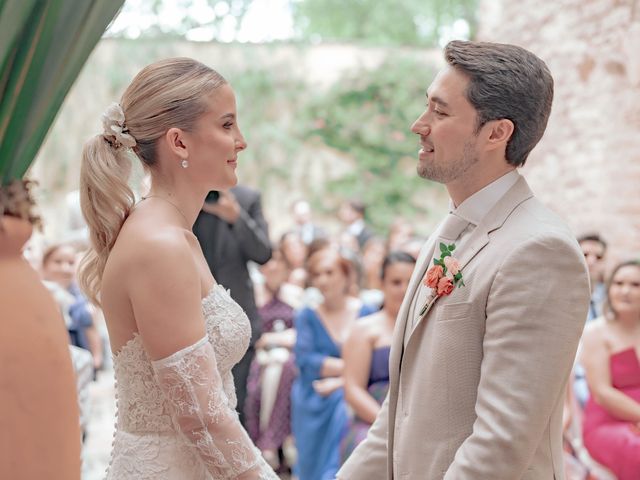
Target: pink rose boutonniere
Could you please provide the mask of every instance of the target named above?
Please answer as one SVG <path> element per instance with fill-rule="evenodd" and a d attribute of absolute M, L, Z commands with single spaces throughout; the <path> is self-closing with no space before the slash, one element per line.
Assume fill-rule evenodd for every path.
<path fill-rule="evenodd" d="M 440 258 L 434 258 L 434 265 L 428 269 L 423 280 L 424 285 L 434 290 L 434 295 L 439 297 L 451 294 L 455 287 L 459 287 L 464 286 L 459 260 L 452 256 L 452 253 L 455 249 L 455 244 L 447 245 L 440 242 Z M 419 315 L 424 314 L 430 300 L 425 303 Z"/>

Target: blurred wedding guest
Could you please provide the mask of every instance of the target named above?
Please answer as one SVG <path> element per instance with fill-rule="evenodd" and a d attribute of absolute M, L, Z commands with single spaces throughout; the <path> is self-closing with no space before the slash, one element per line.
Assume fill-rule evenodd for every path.
<path fill-rule="evenodd" d="M 295 231 L 299 234 L 301 239 L 305 245 L 309 245 L 313 241 L 318 238 L 322 238 L 326 237 L 326 232 L 320 227 L 313 223 L 312 218 L 312 213 L 310 205 L 306 200 L 296 200 L 291 207 L 291 211 L 295 225 Z"/>
<path fill-rule="evenodd" d="M 71 344 L 90 352 L 93 358 L 93 367 L 98 370 L 102 365 L 103 360 L 102 351 L 102 341 L 94 322 L 94 309 L 80 290 L 76 282 L 76 265 L 77 251 L 69 244 L 56 244 L 47 248 L 43 253 L 41 274 L 44 281 L 60 305 L 66 322 Z"/>
<path fill-rule="evenodd" d="M 583 437 L 584 444 L 592 458 L 612 471 L 619 480 L 636 480 L 640 478 L 640 260 L 622 262 L 615 267 L 606 286 L 606 297 L 603 316 L 590 323 L 585 330 L 580 358 L 585 370 L 591 395 L 584 410 Z"/>
<path fill-rule="evenodd" d="M 76 346 L 70 343 L 69 348 L 70 355 L 75 375 L 76 385 L 78 397 L 79 415 L 82 439 L 85 439 L 89 420 L 89 386 L 94 376 L 94 359 L 90 351 Z M 69 314 L 69 310 L 76 302 L 75 297 L 64 287 L 56 282 L 43 280 L 44 284 L 52 295 L 61 313 L 67 329 L 71 324 L 72 320 Z M 22 254 L 36 272 L 42 277 L 43 258 L 45 245 L 43 236 L 38 232 L 34 232 L 24 246 Z"/>
<path fill-rule="evenodd" d="M 585 258 L 589 273 L 591 289 L 592 294 L 587 318 L 587 322 L 595 319 L 602 315 L 602 309 L 605 298 L 604 272 L 605 262 L 605 257 L 607 245 L 600 235 L 596 234 L 588 234 L 577 238 Z"/>
<path fill-rule="evenodd" d="M 341 204 L 338 211 L 338 218 L 343 223 L 345 232 L 356 238 L 358 245 L 360 249 L 364 246 L 369 238 L 373 236 L 373 232 L 365 222 L 365 217 L 366 207 L 362 202 L 355 200 L 349 200 L 351 201 L 346 201 Z"/>
<path fill-rule="evenodd" d="M 588 269 L 590 279 L 591 295 L 587 319 L 588 323 L 601 316 L 603 312 L 603 305 L 606 297 L 604 281 L 604 272 L 606 247 L 606 243 L 598 234 L 592 233 L 579 237 L 578 241 L 585 258 Z M 575 398 L 581 407 L 584 407 L 589 396 L 589 391 L 585 375 L 584 368 L 578 360 L 574 366 L 573 373 L 573 387 Z"/>
<path fill-rule="evenodd" d="M 338 248 L 342 257 L 349 262 L 351 271 L 350 278 L 349 294 L 354 297 L 358 297 L 366 304 L 371 307 L 375 307 L 374 310 L 378 309 L 380 305 L 379 301 L 372 305 L 363 300 L 368 297 L 366 294 L 362 297 L 362 289 L 364 274 L 362 259 L 362 257 L 358 249 L 355 250 L 339 244 Z"/>
<path fill-rule="evenodd" d="M 42 262 L 45 246 L 45 241 L 43 235 L 39 232 L 34 232 L 23 247 L 22 252 L 23 257 L 28 261 L 31 266 L 36 272 L 41 273 Z"/>
<path fill-rule="evenodd" d="M 387 251 L 387 247 L 386 243 L 382 238 L 374 236 L 370 238 L 364 246 L 362 252 L 361 260 L 362 266 L 362 288 L 360 291 L 360 297 L 365 304 L 380 306 L 383 300 L 382 281 L 380 274 L 381 270 Z"/>
<path fill-rule="evenodd" d="M 262 213 L 261 196 L 258 191 L 242 185 L 238 185 L 225 192 L 210 192 L 193 226 L 193 232 L 196 236 L 211 272 L 219 283 L 228 290 L 231 296 L 242 308 L 250 320 L 252 333 L 249 348 L 241 361 L 232 368 L 237 397 L 237 409 L 240 419 L 244 425 L 244 405 L 249 368 L 254 356 L 254 346 L 261 333 L 261 322 L 256 308 L 253 284 L 250 277 L 248 265 L 250 261 L 260 264 L 266 263 L 271 257 L 271 244 L 269 240 L 267 223 Z"/>
<path fill-rule="evenodd" d="M 294 317 L 297 336 L 294 351 L 299 374 L 293 385 L 292 396 L 292 428 L 298 452 L 298 460 L 294 470 L 300 480 L 322 480 L 334 478 L 340 463 L 339 446 L 347 424 L 347 414 L 344 402 L 342 346 L 346 340 L 349 329 L 355 324 L 357 318 L 369 314 L 372 310 L 348 294 L 351 275 L 351 266 L 334 247 L 315 251 L 309 258 L 307 266 L 311 285 L 320 291 L 322 300 L 316 309 L 305 307 Z"/>
<path fill-rule="evenodd" d="M 284 462 L 284 443 L 291 433 L 290 420 L 290 402 L 291 388 L 296 375 L 294 360 L 291 352 L 295 343 L 295 331 L 293 327 L 294 308 L 281 296 L 289 271 L 279 249 L 274 249 L 272 258 L 260 268 L 265 281 L 268 299 L 259 309 L 258 313 L 262 321 L 262 335 L 256 343 L 256 355 L 252 363 L 248 380 L 245 413 L 247 431 L 258 448 L 277 473 L 287 472 Z"/>
<path fill-rule="evenodd" d="M 402 245 L 407 243 L 411 239 L 414 234 L 413 224 L 404 218 L 399 217 L 391 225 L 389 229 L 388 242 L 388 250 L 390 251 L 399 250 Z"/>
<path fill-rule="evenodd" d="M 337 238 L 337 243 L 340 247 L 353 253 L 359 256 L 361 252 L 361 248 L 357 237 L 353 234 L 347 230 L 340 232 Z M 367 241 L 372 237 L 372 235 Z"/>
<path fill-rule="evenodd" d="M 87 430 L 90 418 L 90 408 L 91 400 L 89 394 L 89 386 L 94 377 L 94 372 L 93 361 L 91 353 L 86 350 L 69 344 L 70 355 L 76 378 L 76 387 L 77 389 L 81 431 L 83 442 L 87 434 Z M 83 461 L 83 467 L 85 466 Z"/>
<path fill-rule="evenodd" d="M 419 254 L 427 239 L 427 237 L 420 236 L 415 234 L 410 238 L 406 242 L 399 246 L 398 250 L 403 251 L 407 253 L 415 258 L 418 258 Z"/>
<path fill-rule="evenodd" d="M 562 421 L 563 457 L 565 480 L 587 480 L 588 473 L 588 469 L 579 459 L 580 454 L 576 447 L 580 448 L 582 438 L 581 427 L 582 412 L 580 407 L 576 405 L 576 401 L 573 389 L 569 387 L 573 381 L 573 373 L 567 386 L 563 410 Z M 575 442 L 579 439 L 579 443 Z"/>
<path fill-rule="evenodd" d="M 65 241 L 87 245 L 89 242 L 89 234 L 87 225 L 82 215 L 80 203 L 80 194 L 79 190 L 74 190 L 66 194 L 66 210 L 67 216 Z"/>
<path fill-rule="evenodd" d="M 343 348 L 345 393 L 346 400 L 353 411 L 354 417 L 349 427 L 348 433 L 343 440 L 341 447 L 342 461 L 346 460 L 353 450 L 366 436 L 369 428 L 375 419 L 386 396 L 389 383 L 389 353 L 396 319 L 416 262 L 415 258 L 404 252 L 394 251 L 384 257 L 379 273 L 384 300 L 382 309 L 364 318 L 353 326 Z"/>
<path fill-rule="evenodd" d="M 307 282 L 307 273 L 305 267 L 305 263 L 307 258 L 309 247 L 303 241 L 299 232 L 293 230 L 284 233 L 281 237 L 279 243 L 281 252 L 289 272 L 288 283 L 294 285 L 304 288 Z"/>

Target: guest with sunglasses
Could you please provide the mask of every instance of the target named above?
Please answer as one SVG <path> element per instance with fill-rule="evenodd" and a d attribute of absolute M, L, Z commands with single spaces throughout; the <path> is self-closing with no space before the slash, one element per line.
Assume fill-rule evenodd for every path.
<path fill-rule="evenodd" d="M 589 233 L 578 238 L 578 242 L 585 258 L 589 273 L 591 290 L 591 297 L 586 322 L 588 323 L 603 315 L 603 306 L 606 296 L 606 290 L 604 279 L 605 256 L 607 245 L 603 238 L 598 233 Z M 580 362 L 576 362 L 574 366 L 574 371 L 573 392 L 580 406 L 584 407 L 589 396 L 589 391 L 585 374 L 584 369 Z"/>
<path fill-rule="evenodd" d="M 607 245 L 600 235 L 594 233 L 581 236 L 578 240 L 580 246 L 583 252 L 589 273 L 592 293 L 587 319 L 587 323 L 602 315 L 602 307 L 606 296 L 604 280 L 604 269 L 605 263 L 604 259 L 606 251 Z"/>

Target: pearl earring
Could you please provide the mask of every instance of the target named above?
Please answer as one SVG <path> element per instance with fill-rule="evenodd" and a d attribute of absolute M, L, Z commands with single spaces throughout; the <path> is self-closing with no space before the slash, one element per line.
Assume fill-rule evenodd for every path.
<path fill-rule="evenodd" d="M 185 158 L 183 161 L 182 159 L 181 165 L 183 169 L 184 169 L 188 168 L 188 164 L 189 165 L 187 160 Z"/>

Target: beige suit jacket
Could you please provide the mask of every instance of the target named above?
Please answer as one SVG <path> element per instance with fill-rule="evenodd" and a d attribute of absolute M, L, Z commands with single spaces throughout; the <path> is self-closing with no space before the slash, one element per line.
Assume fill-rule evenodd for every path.
<path fill-rule="evenodd" d="M 367 437 L 338 473 L 338 478 L 346 480 L 410 479 L 449 480 L 547 480 L 564 478 L 561 438 L 561 419 L 565 389 L 586 317 L 589 300 L 588 276 L 582 253 L 574 237 L 562 220 L 535 199 L 525 180 L 521 177 L 473 231 L 455 256 L 461 261 L 465 285 L 432 302 L 426 315 L 412 327 L 408 314 L 412 300 L 432 259 L 423 248 L 397 319 L 390 359 L 390 393 Z"/>

